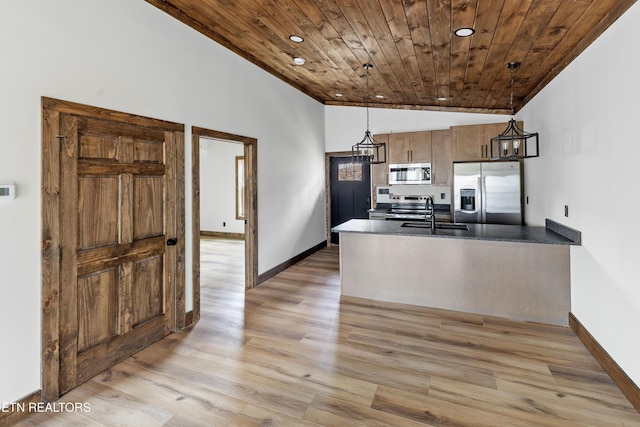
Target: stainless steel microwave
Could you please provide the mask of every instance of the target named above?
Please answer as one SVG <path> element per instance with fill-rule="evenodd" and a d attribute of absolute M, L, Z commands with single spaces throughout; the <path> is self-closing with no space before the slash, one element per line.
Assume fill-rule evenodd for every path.
<path fill-rule="evenodd" d="M 409 163 L 405 164 L 389 164 L 389 173 L 388 175 L 389 185 L 400 184 L 431 184 L 431 163 Z"/>

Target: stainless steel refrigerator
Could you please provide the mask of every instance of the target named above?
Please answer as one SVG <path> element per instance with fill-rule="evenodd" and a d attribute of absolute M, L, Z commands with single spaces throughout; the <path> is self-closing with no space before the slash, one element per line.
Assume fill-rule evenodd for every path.
<path fill-rule="evenodd" d="M 515 161 L 499 162 L 454 163 L 454 222 L 469 223 L 485 223 L 521 225 L 523 221 L 522 184 L 522 170 L 520 162 Z"/>

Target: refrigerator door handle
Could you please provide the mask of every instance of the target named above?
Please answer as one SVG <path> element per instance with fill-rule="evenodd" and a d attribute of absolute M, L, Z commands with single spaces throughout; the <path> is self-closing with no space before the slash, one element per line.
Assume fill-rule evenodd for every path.
<path fill-rule="evenodd" d="M 478 180 L 480 199 L 479 220 L 478 222 L 483 224 L 487 222 L 486 211 L 486 178 L 481 176 Z"/>

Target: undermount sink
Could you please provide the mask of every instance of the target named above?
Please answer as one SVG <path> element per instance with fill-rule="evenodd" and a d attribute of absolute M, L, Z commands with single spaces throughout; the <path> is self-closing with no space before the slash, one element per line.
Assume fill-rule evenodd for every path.
<path fill-rule="evenodd" d="M 466 224 L 452 223 L 436 223 L 435 225 L 436 229 L 442 229 L 463 230 L 468 230 L 468 226 Z M 401 225 L 401 227 L 418 228 L 425 228 L 429 229 L 431 227 L 429 222 L 406 222 Z"/>
<path fill-rule="evenodd" d="M 436 228 L 445 229 L 464 230 L 468 230 L 468 226 L 466 224 L 454 223 L 436 223 Z"/>

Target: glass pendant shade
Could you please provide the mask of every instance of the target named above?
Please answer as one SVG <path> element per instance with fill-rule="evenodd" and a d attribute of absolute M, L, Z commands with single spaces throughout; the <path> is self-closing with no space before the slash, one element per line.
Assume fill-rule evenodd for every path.
<path fill-rule="evenodd" d="M 506 129 L 499 135 L 491 139 L 491 146 L 490 150 L 492 160 L 511 160 L 528 158 L 533 157 L 539 157 L 539 138 L 538 133 L 526 133 L 521 129 L 513 118 L 509 122 Z"/>

